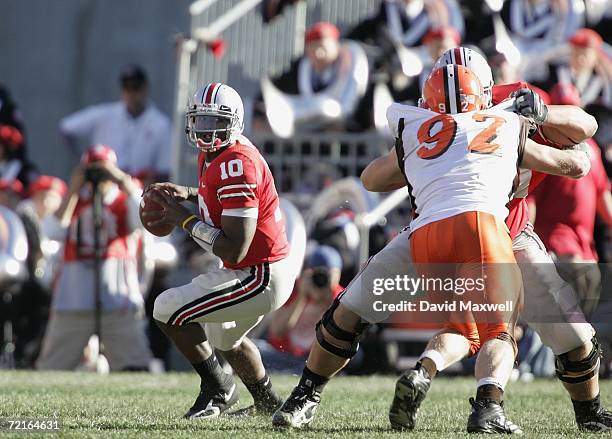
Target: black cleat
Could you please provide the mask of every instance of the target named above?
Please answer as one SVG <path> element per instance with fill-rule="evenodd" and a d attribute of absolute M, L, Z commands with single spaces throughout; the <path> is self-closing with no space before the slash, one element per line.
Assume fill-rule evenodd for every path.
<path fill-rule="evenodd" d="M 273 394 L 266 398 L 261 399 L 254 402 L 254 404 L 227 414 L 230 416 L 235 416 L 239 417 L 246 416 L 263 415 L 270 416 L 274 414 L 282 405 L 283 401 L 277 395 Z"/>
<path fill-rule="evenodd" d="M 608 432 L 612 431 L 612 412 L 600 407 L 588 415 L 583 417 L 576 417 L 576 421 L 580 430 L 586 431 L 603 432 Z"/>
<path fill-rule="evenodd" d="M 472 411 L 468 419 L 467 428 L 468 433 L 507 434 L 523 434 L 522 430 L 518 426 L 507 419 L 503 408 L 503 403 L 501 404 L 489 399 L 476 401 L 471 397 L 469 401 L 472 406 Z"/>
<path fill-rule="evenodd" d="M 413 369 L 403 374 L 396 383 L 394 398 L 389 411 L 389 419 L 392 427 L 396 430 L 411 430 L 415 427 L 418 410 L 428 391 L 431 383 L 431 379 L 429 379 L 422 369 Z"/>
<path fill-rule="evenodd" d="M 231 385 L 226 388 L 214 389 L 202 387 L 198 396 L 194 404 L 184 416 L 187 419 L 210 419 L 218 417 L 226 413 L 225 412 L 239 401 L 239 392 L 235 383 L 231 381 Z"/>
<path fill-rule="evenodd" d="M 272 425 L 280 427 L 289 427 L 300 428 L 310 423 L 314 418 L 315 412 L 320 402 L 320 393 L 316 391 L 298 385 L 292 392 L 290 396 L 274 414 L 272 418 Z"/>

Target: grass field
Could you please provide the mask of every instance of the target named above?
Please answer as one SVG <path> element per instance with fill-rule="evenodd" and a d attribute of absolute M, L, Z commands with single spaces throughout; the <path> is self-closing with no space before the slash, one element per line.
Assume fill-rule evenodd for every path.
<path fill-rule="evenodd" d="M 0 418 L 60 418 L 63 423 L 62 437 L 114 437 L 118 438 L 145 437 L 179 438 L 184 437 L 225 438 L 243 437 L 256 438 L 286 437 L 288 432 L 272 429 L 269 418 L 263 416 L 239 419 L 227 417 L 213 421 L 194 422 L 181 419 L 181 415 L 192 403 L 196 395 L 199 381 L 193 374 L 150 375 L 146 374 L 114 374 L 107 376 L 83 373 L 0 372 Z M 388 429 L 387 410 L 391 399 L 395 381 L 395 377 L 341 377 L 332 381 L 324 392 L 322 404 L 312 425 L 305 431 L 294 431 L 295 435 L 320 438 L 345 437 L 397 437 L 402 436 Z M 526 383 L 514 383 L 509 386 L 506 402 L 511 419 L 520 425 L 529 437 L 585 437 L 575 427 L 570 401 L 557 381 L 550 379 Z M 467 398 L 474 394 L 474 382 L 470 379 L 439 378 L 434 383 L 421 411 L 418 426 L 410 437 L 466 437 L 465 427 L 469 409 Z M 296 383 L 297 377 L 275 375 L 273 379 L 278 391 L 285 397 Z M 603 402 L 612 407 L 612 382 L 603 382 Z M 248 393 L 242 386 L 240 407 L 252 403 Z M 22 433 L 14 433 L 12 437 L 33 437 Z M 6 431 L 0 433 L 3 438 L 9 435 Z"/>

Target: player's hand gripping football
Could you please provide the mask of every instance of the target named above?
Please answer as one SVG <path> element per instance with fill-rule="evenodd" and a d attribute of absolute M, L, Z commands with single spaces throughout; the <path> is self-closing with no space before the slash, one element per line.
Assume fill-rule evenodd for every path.
<path fill-rule="evenodd" d="M 177 201 L 185 201 L 189 199 L 189 188 L 184 186 L 179 185 L 169 182 L 163 182 L 159 183 L 154 183 L 149 185 L 145 188 L 145 192 L 153 189 L 164 192 L 164 191 L 169 194 Z"/>
<path fill-rule="evenodd" d="M 531 119 L 538 125 L 542 125 L 546 121 L 548 114 L 548 108 L 537 93 L 527 88 L 522 88 L 513 93 L 513 97 L 515 98 L 514 107 L 514 112 Z"/>
<path fill-rule="evenodd" d="M 163 224 L 170 224 L 180 228 L 185 220 L 191 216 L 192 212 L 180 204 L 177 198 L 163 189 L 153 188 L 148 188 L 145 195 L 163 208 L 157 211 L 148 211 L 143 213 L 143 216 L 149 226 L 154 227 Z"/>

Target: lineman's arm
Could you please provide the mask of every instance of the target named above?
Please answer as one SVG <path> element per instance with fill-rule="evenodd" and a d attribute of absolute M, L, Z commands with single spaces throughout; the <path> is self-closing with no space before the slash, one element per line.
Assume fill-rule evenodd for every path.
<path fill-rule="evenodd" d="M 540 130 L 545 138 L 560 145 L 570 145 L 580 143 L 593 136 L 597 130 L 598 126 L 595 118 L 579 107 L 572 105 L 548 105 L 548 114 L 544 123 L 540 126 Z"/>
<path fill-rule="evenodd" d="M 406 186 L 406 180 L 400 168 L 395 150 L 391 149 L 386 155 L 378 158 L 373 161 L 365 168 L 360 177 L 364 186 L 368 191 L 375 192 L 389 192 Z"/>
<path fill-rule="evenodd" d="M 597 123 L 594 118 L 579 107 L 571 105 L 546 105 L 535 91 L 528 88 L 523 88 L 514 92 L 514 111 L 528 118 L 538 125 L 539 130 L 546 139 L 562 146 L 570 146 L 580 143 L 593 136 L 597 129 Z"/>
<path fill-rule="evenodd" d="M 588 145 L 584 144 L 576 145 L 575 149 L 565 149 L 563 150 L 541 145 L 529 139 L 527 139 L 520 167 L 537 171 L 552 175 L 565 176 L 578 179 L 588 174 L 590 167 L 590 161 L 588 153 Z"/>

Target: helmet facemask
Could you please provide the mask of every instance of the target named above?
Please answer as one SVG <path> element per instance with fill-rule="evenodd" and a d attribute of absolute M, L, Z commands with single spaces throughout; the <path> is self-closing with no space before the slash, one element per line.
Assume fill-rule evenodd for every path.
<path fill-rule="evenodd" d="M 189 142 L 195 147 L 203 151 L 210 152 L 216 151 L 235 142 L 241 130 L 238 116 L 222 106 L 219 108 L 212 108 L 217 106 L 207 105 L 209 106 L 200 106 L 187 112 L 186 117 L 186 131 Z"/>

